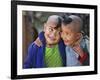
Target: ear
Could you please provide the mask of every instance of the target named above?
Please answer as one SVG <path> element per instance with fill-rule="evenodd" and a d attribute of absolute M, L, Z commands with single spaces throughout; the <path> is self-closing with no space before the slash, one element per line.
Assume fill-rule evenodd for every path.
<path fill-rule="evenodd" d="M 81 33 L 77 33 L 76 38 L 78 39 L 83 35 Z"/>

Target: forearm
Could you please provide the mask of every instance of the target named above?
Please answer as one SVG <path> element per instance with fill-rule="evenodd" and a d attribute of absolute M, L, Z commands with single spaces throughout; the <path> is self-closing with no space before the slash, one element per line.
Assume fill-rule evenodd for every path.
<path fill-rule="evenodd" d="M 85 61 L 86 61 L 88 57 L 87 53 L 84 52 L 83 55 L 78 57 L 78 59 L 82 65 Z"/>

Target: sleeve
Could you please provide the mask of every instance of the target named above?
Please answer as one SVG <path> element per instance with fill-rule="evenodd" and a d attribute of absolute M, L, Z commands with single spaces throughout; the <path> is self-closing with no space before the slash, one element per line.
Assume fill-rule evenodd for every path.
<path fill-rule="evenodd" d="M 87 60 L 88 56 L 87 53 L 84 52 L 83 55 L 84 53 L 83 57 L 79 56 L 78 59 L 79 60 L 81 64 L 85 64 L 83 63 Z"/>
<path fill-rule="evenodd" d="M 34 41 L 35 45 L 37 45 L 39 47 L 43 45 L 43 44 L 47 44 L 45 42 L 44 32 L 43 31 L 39 33 L 38 37 L 35 41 L 35 43 Z"/>
<path fill-rule="evenodd" d="M 44 43 L 45 45 L 45 38 L 43 30 L 42 32 L 40 32 L 38 36 L 39 38 L 43 45 Z"/>
<path fill-rule="evenodd" d="M 78 58 L 79 60 L 82 64 L 83 65 L 89 65 L 89 52 L 90 54 L 89 47 L 89 40 L 87 39 L 82 40 L 85 41 L 83 43 L 84 47 L 82 48 L 84 53 L 83 57 L 78 56 L 80 57 Z"/>
<path fill-rule="evenodd" d="M 36 60 L 36 55 L 38 47 L 33 43 L 29 46 L 28 50 L 28 54 L 25 60 L 23 68 L 25 69 L 28 68 L 35 68 Z"/>
<path fill-rule="evenodd" d="M 90 51 L 89 52 L 90 47 L 88 46 L 90 46 L 89 43 L 90 45 L 89 40 L 88 41 L 86 38 L 85 43 L 86 52 L 89 53 Z"/>

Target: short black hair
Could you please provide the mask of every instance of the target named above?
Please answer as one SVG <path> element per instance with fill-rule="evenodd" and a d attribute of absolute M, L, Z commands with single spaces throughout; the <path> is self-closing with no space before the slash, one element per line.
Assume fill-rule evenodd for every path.
<path fill-rule="evenodd" d="M 55 29 L 56 28 L 57 28 L 61 27 L 62 21 L 62 20 L 61 16 L 57 15 L 51 15 L 50 17 L 49 15 L 47 22 L 50 20 L 55 21 L 56 25 Z"/>
<path fill-rule="evenodd" d="M 62 23 L 65 25 L 70 24 L 72 21 L 72 19 L 66 15 L 65 14 L 61 16 L 62 18 Z"/>
<path fill-rule="evenodd" d="M 81 32 L 82 31 L 83 23 L 82 19 L 78 16 L 74 15 L 72 15 L 68 16 L 64 14 L 62 17 L 62 23 L 63 25 L 67 25 L 73 23 L 74 23 L 74 28 L 77 32 Z M 75 25 L 78 24 L 77 26 Z"/>

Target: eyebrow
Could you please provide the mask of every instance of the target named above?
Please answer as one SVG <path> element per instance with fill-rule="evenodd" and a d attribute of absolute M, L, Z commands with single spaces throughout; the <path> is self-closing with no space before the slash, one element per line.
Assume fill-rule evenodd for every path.
<path fill-rule="evenodd" d="M 49 27 L 56 29 L 58 27 L 56 26 L 52 26 L 54 27 L 50 26 Z"/>
<path fill-rule="evenodd" d="M 58 29 L 61 27 L 55 27 L 49 26 L 53 29 L 59 31 L 61 31 L 61 29 Z"/>

